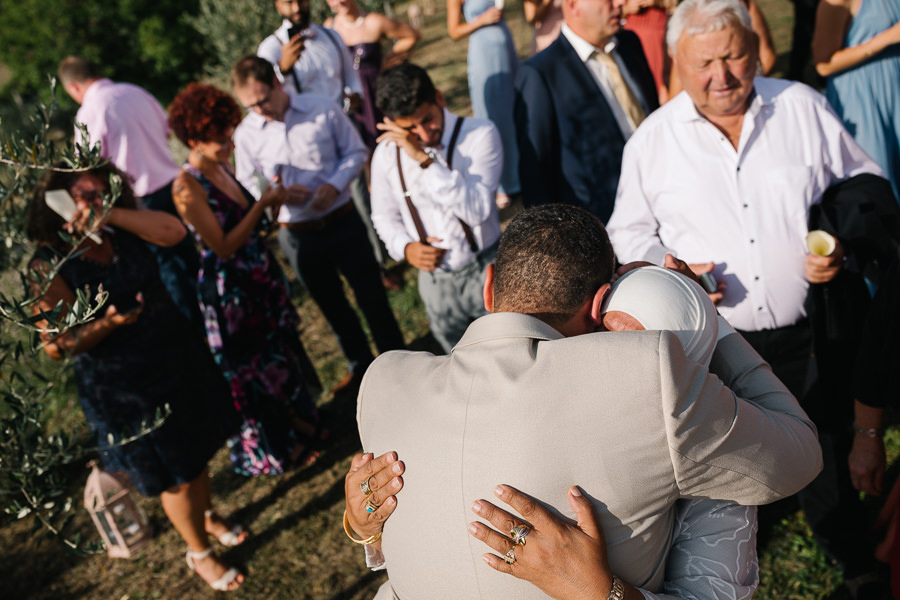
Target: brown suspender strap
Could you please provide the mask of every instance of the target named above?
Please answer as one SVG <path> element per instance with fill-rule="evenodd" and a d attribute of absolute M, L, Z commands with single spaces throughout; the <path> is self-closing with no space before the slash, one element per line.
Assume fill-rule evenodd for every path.
<path fill-rule="evenodd" d="M 427 241 L 427 235 L 417 209 L 412 202 L 410 193 L 408 191 L 402 169 L 401 162 L 401 150 L 398 143 L 396 146 L 398 173 L 406 204 L 414 223 L 420 242 L 426 245 L 430 245 Z"/>
<path fill-rule="evenodd" d="M 399 145 L 396 145 L 398 173 L 405 200 L 421 243 L 428 245 L 426 232 L 420 216 L 411 199 L 411 196 L 407 188 L 401 165 L 401 151 Z M 448 146 L 447 157 L 447 167 L 452 170 L 452 163 L 455 146 L 465 117 L 458 117 Z M 461 218 L 457 217 L 465 236 L 469 246 L 472 251 L 477 254 L 479 250 L 471 227 L 465 222 Z"/>

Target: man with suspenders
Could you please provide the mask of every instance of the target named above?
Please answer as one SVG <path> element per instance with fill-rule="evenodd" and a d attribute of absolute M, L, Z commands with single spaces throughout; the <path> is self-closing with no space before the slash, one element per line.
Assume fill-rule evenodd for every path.
<path fill-rule="evenodd" d="M 500 232 L 499 220 L 494 200 L 503 164 L 503 151 L 498 131 L 490 121 L 456 116 L 447 110 L 442 96 L 423 69 L 412 64 L 403 64 L 383 72 L 377 86 L 376 103 L 387 117 L 378 126 L 383 132 L 373 156 L 371 186 L 372 220 L 390 255 L 397 260 L 405 259 L 419 270 L 419 292 L 429 317 L 432 333 L 448 354 L 472 321 L 486 314 L 482 293 L 486 266 L 493 261 Z"/>

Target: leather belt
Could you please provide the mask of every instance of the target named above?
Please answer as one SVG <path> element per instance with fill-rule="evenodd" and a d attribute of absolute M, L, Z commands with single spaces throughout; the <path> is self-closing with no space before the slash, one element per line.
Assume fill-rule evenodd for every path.
<path fill-rule="evenodd" d="M 279 222 L 279 226 L 292 231 L 322 230 L 330 224 L 340 218 L 350 213 L 354 210 L 353 202 L 349 201 L 347 203 L 330 213 L 319 219 L 305 221 L 291 222 Z"/>

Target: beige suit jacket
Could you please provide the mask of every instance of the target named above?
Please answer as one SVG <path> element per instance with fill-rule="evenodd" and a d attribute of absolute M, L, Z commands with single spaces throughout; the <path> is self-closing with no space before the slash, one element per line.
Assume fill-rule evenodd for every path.
<path fill-rule="evenodd" d="M 814 426 L 763 360 L 737 334 L 721 339 L 710 367 L 719 377 L 686 358 L 676 337 L 668 332 L 650 331 L 594 334 L 565 338 L 540 320 L 516 313 L 497 313 L 475 320 L 449 357 L 402 350 L 381 355 L 369 368 L 360 389 L 357 418 L 364 450 L 378 454 L 394 449 L 406 464 L 405 486 L 398 498 L 398 508 L 386 524 L 382 544 L 390 579 L 376 597 L 406 600 L 478 598 L 546 598 L 536 587 L 491 569 L 479 558 L 489 549 L 467 533 L 467 524 L 476 518 L 469 508 L 477 498 L 494 500 L 493 490 L 498 483 L 507 483 L 543 501 L 564 517 L 573 518 L 566 496 L 569 487 L 578 483 L 596 505 L 605 531 L 613 571 L 628 582 L 653 591 L 660 587 L 673 529 L 673 505 L 680 497 L 707 497 L 751 505 L 771 502 L 802 489 L 821 470 L 821 452 Z"/>

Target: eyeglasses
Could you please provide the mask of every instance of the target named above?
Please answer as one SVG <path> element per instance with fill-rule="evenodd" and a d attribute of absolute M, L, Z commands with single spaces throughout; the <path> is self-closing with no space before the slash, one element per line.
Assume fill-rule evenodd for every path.
<path fill-rule="evenodd" d="M 94 189 L 83 190 L 79 189 L 70 189 L 70 195 L 75 199 L 81 200 L 87 203 L 93 203 L 101 198 L 101 194 L 98 190 Z"/>
<path fill-rule="evenodd" d="M 245 110 L 252 110 L 256 108 L 261 108 L 265 105 L 269 103 L 271 99 L 271 91 L 262 98 L 262 99 L 255 103 L 250 105 L 245 106 Z"/>

